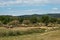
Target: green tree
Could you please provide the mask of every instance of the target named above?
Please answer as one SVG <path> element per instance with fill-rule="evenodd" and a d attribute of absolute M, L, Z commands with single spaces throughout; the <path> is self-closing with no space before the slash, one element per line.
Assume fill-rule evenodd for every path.
<path fill-rule="evenodd" d="M 41 17 L 41 22 L 46 24 L 44 25 L 47 26 L 50 21 L 50 17 L 45 15 Z"/>
<path fill-rule="evenodd" d="M 22 23 L 24 19 L 25 18 L 19 17 L 18 19 L 20 24 L 22 24 Z"/>
<path fill-rule="evenodd" d="M 38 22 L 37 17 L 34 16 L 30 18 L 30 22 L 33 23 L 33 24 Z"/>
<path fill-rule="evenodd" d="M 8 22 L 12 21 L 12 18 L 9 16 L 0 16 L 0 20 L 3 24 L 7 24 Z"/>
<path fill-rule="evenodd" d="M 49 23 L 56 23 L 57 21 L 57 19 L 46 15 L 41 17 L 41 22 L 45 23 L 46 27 Z"/>

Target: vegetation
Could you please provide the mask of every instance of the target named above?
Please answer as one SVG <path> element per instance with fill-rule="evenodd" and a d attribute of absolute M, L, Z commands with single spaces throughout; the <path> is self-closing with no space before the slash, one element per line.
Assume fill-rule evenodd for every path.
<path fill-rule="evenodd" d="M 7 14 L 6 16 L 0 16 L 0 38 L 1 40 L 13 40 L 13 39 L 16 40 L 16 38 L 19 38 L 17 40 L 27 40 L 28 37 L 31 37 L 27 35 L 28 34 L 30 35 L 30 33 L 32 38 L 29 39 L 29 40 L 46 40 L 47 39 L 48 35 L 45 35 L 48 32 L 49 33 L 50 31 L 60 30 L 60 18 L 53 17 L 48 15 L 42 15 L 41 17 L 40 15 L 32 15 L 30 16 L 30 15 L 27 15 L 27 16 L 24 15 L 24 16 L 8 16 Z M 36 35 L 37 37 L 35 37 L 35 33 L 37 33 L 38 35 Z M 23 30 L 21 30 L 21 26 Z M 42 36 L 42 35 L 45 35 L 45 36 Z M 55 36 L 54 34 L 53 36 Z M 35 39 L 35 38 L 37 38 L 37 39 Z M 26 37 L 26 38 L 23 38 Z M 34 39 L 31 39 L 34 38 Z M 46 33 L 44 34 L 44 33 Z M 6 37 L 8 37 L 6 38 Z M 13 37 L 11 38 L 11 37 Z M 5 38 L 3 39 L 3 38 Z M 7 38 L 9 38 L 7 39 Z M 60 32 L 59 32 L 60 33 Z M 39 34 L 38 33 L 39 33 Z M 58 34 L 59 35 L 59 34 Z M 25 36 L 24 35 L 25 35 Z M 57 35 L 56 35 L 57 36 Z M 32 36 L 33 36 L 33 37 Z M 46 37 L 47 36 L 47 37 Z M 50 36 L 49 36 L 50 37 Z M 60 37 L 60 36 L 59 36 Z M 37 37 L 38 37 L 38 38 Z M 46 38 L 46 39 L 45 38 Z M 52 39 L 51 40 L 52 40 Z"/>
<path fill-rule="evenodd" d="M 32 34 L 26 35 L 24 35 L 20 36 L 22 35 L 18 36 L 14 36 L 4 37 L 0 37 L 0 40 L 60 40 L 60 30 L 56 30 L 58 31 L 53 31 L 40 34 L 41 33 Z"/>
<path fill-rule="evenodd" d="M 31 26 L 35 24 L 38 24 L 38 23 L 44 23 L 46 27 L 49 23 L 53 23 L 54 24 L 54 23 L 60 24 L 60 20 L 56 18 L 53 17 L 51 17 L 47 15 L 43 15 L 43 16 L 36 16 L 36 15 L 33 15 L 29 17 L 23 17 L 23 16 L 0 16 L 0 25 L 4 26 L 5 25 L 5 26 L 8 25 L 9 27 L 11 24 L 12 26 L 14 25 L 18 27 L 18 23 L 20 25 L 23 26 L 22 24 L 27 25 L 29 26 L 30 24 Z M 33 24 L 31 25 L 31 24 Z M 29 24 L 29 25 L 28 24 Z"/>
<path fill-rule="evenodd" d="M 29 29 L 25 31 L 20 30 L 16 30 L 6 29 L 0 29 L 0 37 L 14 36 L 23 35 L 35 33 L 44 33 L 45 31 L 45 29 L 33 28 L 34 29 Z"/>
<path fill-rule="evenodd" d="M 45 23 L 46 27 L 49 23 L 55 23 L 59 21 L 57 20 L 59 19 L 48 16 L 44 15 L 46 16 L 42 16 L 41 18 L 41 22 L 44 23 Z"/>

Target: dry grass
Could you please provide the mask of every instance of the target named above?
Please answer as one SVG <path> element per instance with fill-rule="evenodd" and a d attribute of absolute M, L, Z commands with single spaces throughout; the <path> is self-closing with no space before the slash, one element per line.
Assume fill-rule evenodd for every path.
<path fill-rule="evenodd" d="M 0 40 L 60 40 L 60 30 L 56 30 L 58 31 L 47 32 L 46 34 L 42 33 L 45 35 L 41 35 L 40 33 L 34 34 L 25 35 L 21 36 L 14 36 L 10 37 L 12 36 L 8 37 L 4 37 L 2 38 L 1 36 Z"/>
<path fill-rule="evenodd" d="M 36 33 L 41 33 L 45 32 L 45 29 L 35 28 L 29 28 L 31 29 L 28 28 L 24 29 L 24 30 L 20 28 L 21 29 L 16 30 L 18 29 L 15 30 L 15 28 L 11 29 L 1 28 L 0 31 L 0 37 L 13 36 L 24 35 Z"/>
<path fill-rule="evenodd" d="M 60 30 L 55 30 L 57 31 L 53 31 L 44 33 L 37 33 L 25 35 L 11 36 L 5 37 L 0 37 L 0 40 L 60 40 Z M 7 29 L 3 27 L 0 28 L 0 29 L 7 30 L 18 30 L 22 31 L 20 30 L 25 31 L 30 29 L 34 29 L 33 28 L 36 30 L 35 28 L 39 28 L 46 29 L 52 29 L 52 27 L 18 27 L 16 29 L 16 27 L 11 29 Z M 55 27 L 53 27 L 53 28 L 57 28 Z"/>

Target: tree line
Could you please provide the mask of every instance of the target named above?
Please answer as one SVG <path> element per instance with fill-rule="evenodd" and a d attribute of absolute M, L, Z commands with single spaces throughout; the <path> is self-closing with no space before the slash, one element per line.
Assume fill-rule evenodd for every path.
<path fill-rule="evenodd" d="M 47 15 L 44 15 L 40 17 L 34 16 L 30 17 L 26 17 L 16 16 L 0 16 L 0 25 L 11 25 L 18 26 L 16 25 L 20 24 L 18 25 L 23 24 L 29 25 L 27 24 L 34 24 L 32 25 L 39 23 L 44 23 L 46 27 L 49 23 L 53 23 L 54 24 L 55 23 L 60 24 L 60 18 L 57 18 L 51 17 Z"/>

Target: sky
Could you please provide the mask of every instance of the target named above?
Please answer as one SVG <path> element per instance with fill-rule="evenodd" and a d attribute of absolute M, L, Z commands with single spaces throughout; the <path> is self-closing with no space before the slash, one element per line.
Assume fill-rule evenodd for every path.
<path fill-rule="evenodd" d="M 60 13 L 60 0 L 0 0 L 0 15 L 11 15 L 15 16 L 20 15 L 25 15 L 38 14 L 42 14 L 55 13 Z"/>

